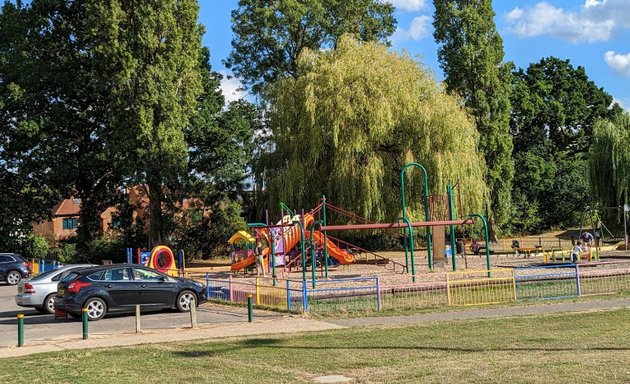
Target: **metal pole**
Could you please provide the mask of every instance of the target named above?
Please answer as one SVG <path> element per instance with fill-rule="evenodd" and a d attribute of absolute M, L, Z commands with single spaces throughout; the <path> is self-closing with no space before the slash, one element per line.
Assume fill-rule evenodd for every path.
<path fill-rule="evenodd" d="M 315 252 L 315 248 L 313 239 L 315 228 L 318 224 L 321 227 L 323 221 L 321 220 L 316 220 L 313 224 L 310 231 L 310 239 L 309 239 L 311 247 L 312 275 L 312 286 L 314 290 L 316 287 L 316 269 Z"/>
<path fill-rule="evenodd" d="M 488 226 L 487 221 L 484 215 L 480 214 L 473 213 L 466 216 L 472 218 L 476 217 L 482 220 L 482 221 L 484 228 L 486 256 L 486 260 L 488 275 L 489 278 L 490 276 L 490 270 L 491 266 L 490 261 L 490 248 L 489 237 Z"/>
<path fill-rule="evenodd" d="M 18 347 L 22 347 L 24 344 L 24 314 L 19 314 L 17 315 L 18 325 Z"/>
<path fill-rule="evenodd" d="M 404 221 L 407 225 L 407 230 L 409 233 L 409 239 L 411 259 L 411 265 L 412 281 L 414 282 L 416 281 L 415 266 L 414 250 L 415 246 L 414 247 L 413 232 L 412 227 L 410 221 L 406 217 L 402 217 L 398 219 Z"/>
<path fill-rule="evenodd" d="M 456 248 L 455 231 L 455 227 L 451 223 L 450 228 L 451 242 L 451 246 L 452 268 L 455 272 L 457 268 L 457 257 Z M 454 220 L 453 205 L 452 191 L 452 187 L 449 182 L 447 186 L 447 192 L 449 208 L 449 220 Z"/>
<path fill-rule="evenodd" d="M 249 293 L 247 297 L 248 315 L 248 322 L 253 322 L 253 304 L 252 295 L 250 294 Z"/>
<path fill-rule="evenodd" d="M 624 239 L 625 249 L 627 252 L 628 248 L 628 241 L 627 222 L 627 212 L 629 212 L 630 211 L 630 207 L 628 204 L 624 204 L 623 210 L 624 232 Z"/>
<path fill-rule="evenodd" d="M 88 309 L 86 308 L 82 308 L 82 324 L 83 336 L 83 340 L 87 340 L 88 338 Z"/>
<path fill-rule="evenodd" d="M 328 278 L 329 256 L 328 257 L 327 244 L 327 231 L 323 231 L 324 243 L 324 254 L 325 278 Z M 326 198 L 324 194 L 322 197 L 323 223 L 324 227 L 325 226 L 327 222 L 326 203 Z"/>
<path fill-rule="evenodd" d="M 305 282 L 306 280 L 306 273 L 305 269 L 306 269 L 305 248 L 305 232 L 303 224 L 298 220 L 292 221 L 292 223 L 295 224 L 299 225 L 301 233 L 301 240 L 300 238 L 301 246 L 302 268 L 303 281 Z"/>
<path fill-rule="evenodd" d="M 425 220 L 428 221 L 430 220 L 429 213 L 429 204 L 428 181 L 428 174 L 425 168 L 420 164 L 416 162 L 410 162 L 403 167 L 400 174 L 401 186 L 401 193 L 402 213 L 403 217 L 407 218 L 406 211 L 406 204 L 404 186 L 404 174 L 408 167 L 413 166 L 420 168 L 423 173 L 424 177 L 423 187 L 424 201 Z M 426 229 L 428 260 L 429 266 L 429 270 L 433 270 L 433 263 L 432 248 L 431 233 L 430 228 L 427 227 Z"/>

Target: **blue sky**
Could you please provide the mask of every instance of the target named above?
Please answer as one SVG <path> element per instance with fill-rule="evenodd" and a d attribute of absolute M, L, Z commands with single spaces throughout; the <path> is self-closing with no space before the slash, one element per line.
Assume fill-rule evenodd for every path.
<path fill-rule="evenodd" d="M 543 1 L 517 0 L 492 2 L 496 13 L 495 21 L 504 41 L 505 60 L 513 61 L 518 67 L 527 67 L 528 63 L 537 62 L 543 57 L 554 56 L 564 59 L 569 59 L 574 66 L 584 66 L 588 75 L 598 86 L 602 87 L 629 111 L 630 109 L 630 0 L 549 0 Z M 437 47 L 432 36 L 433 31 L 432 22 L 433 7 L 431 0 L 388 0 L 395 5 L 398 28 L 392 39 L 393 49 L 409 51 L 414 56 L 419 55 L 422 61 L 432 69 L 439 79 L 443 77 L 437 61 Z M 213 68 L 228 75 L 222 62 L 230 52 L 232 35 L 230 16 L 231 10 L 237 7 L 238 0 L 201 0 L 200 22 L 207 28 L 203 43 L 210 48 Z M 244 96 L 237 91 L 238 79 L 225 79 L 222 86 L 227 98 L 231 99 Z"/>

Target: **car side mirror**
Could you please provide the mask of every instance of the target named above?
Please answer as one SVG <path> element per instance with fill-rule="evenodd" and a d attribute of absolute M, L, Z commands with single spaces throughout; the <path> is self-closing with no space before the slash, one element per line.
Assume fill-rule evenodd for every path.
<path fill-rule="evenodd" d="M 160 276 L 159 278 L 159 282 L 164 283 L 162 282 L 166 282 L 166 278 L 164 276 Z"/>

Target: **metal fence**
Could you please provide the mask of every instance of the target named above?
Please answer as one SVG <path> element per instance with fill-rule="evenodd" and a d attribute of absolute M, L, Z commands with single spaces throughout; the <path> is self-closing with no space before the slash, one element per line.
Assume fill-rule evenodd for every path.
<path fill-rule="evenodd" d="M 512 269 L 496 269 L 494 270 L 454 272 L 447 273 L 447 295 L 448 305 L 464 306 L 503 303 L 505 302 L 516 301 L 514 273 Z"/>
<path fill-rule="evenodd" d="M 577 265 L 569 264 L 564 265 L 541 266 L 523 267 L 517 267 L 514 269 L 516 293 L 516 299 L 521 300 L 556 299 L 579 296 L 579 288 L 578 269 Z"/>
<path fill-rule="evenodd" d="M 382 284 L 379 276 L 341 279 L 317 280 L 314 285 L 311 280 L 275 280 L 260 278 L 247 280 L 211 278 L 207 273 L 206 280 L 208 298 L 214 301 L 247 304 L 247 297 L 251 295 L 255 305 L 273 309 L 301 312 L 325 316 L 334 314 L 367 313 L 384 310 L 414 310 L 445 306 L 468 306 L 523 301 L 548 300 L 593 295 L 612 294 L 630 290 L 630 264 L 569 264 L 534 266 L 476 271 L 437 273 L 417 276 L 422 281 L 410 284 Z"/>

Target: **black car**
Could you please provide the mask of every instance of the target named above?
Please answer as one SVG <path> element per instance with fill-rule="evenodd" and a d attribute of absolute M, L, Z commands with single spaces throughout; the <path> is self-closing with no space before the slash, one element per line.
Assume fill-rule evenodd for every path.
<path fill-rule="evenodd" d="M 22 278 L 27 278 L 31 275 L 30 264 L 18 254 L 12 253 L 0 253 L 0 281 L 4 281 L 10 285 L 15 285 L 19 283 Z"/>
<path fill-rule="evenodd" d="M 98 320 L 104 317 L 107 313 L 118 312 L 134 312 L 136 305 L 140 305 L 142 310 L 156 310 L 174 308 L 182 312 L 189 311 L 192 305 L 197 305 L 206 300 L 206 290 L 204 285 L 192 280 L 165 275 L 153 269 L 137 265 L 121 264 L 115 264 L 74 270 L 58 283 L 58 290 L 54 302 L 55 316 L 62 316 L 67 313 L 74 317 L 80 317 L 82 308 L 87 308 L 88 320 Z"/>

